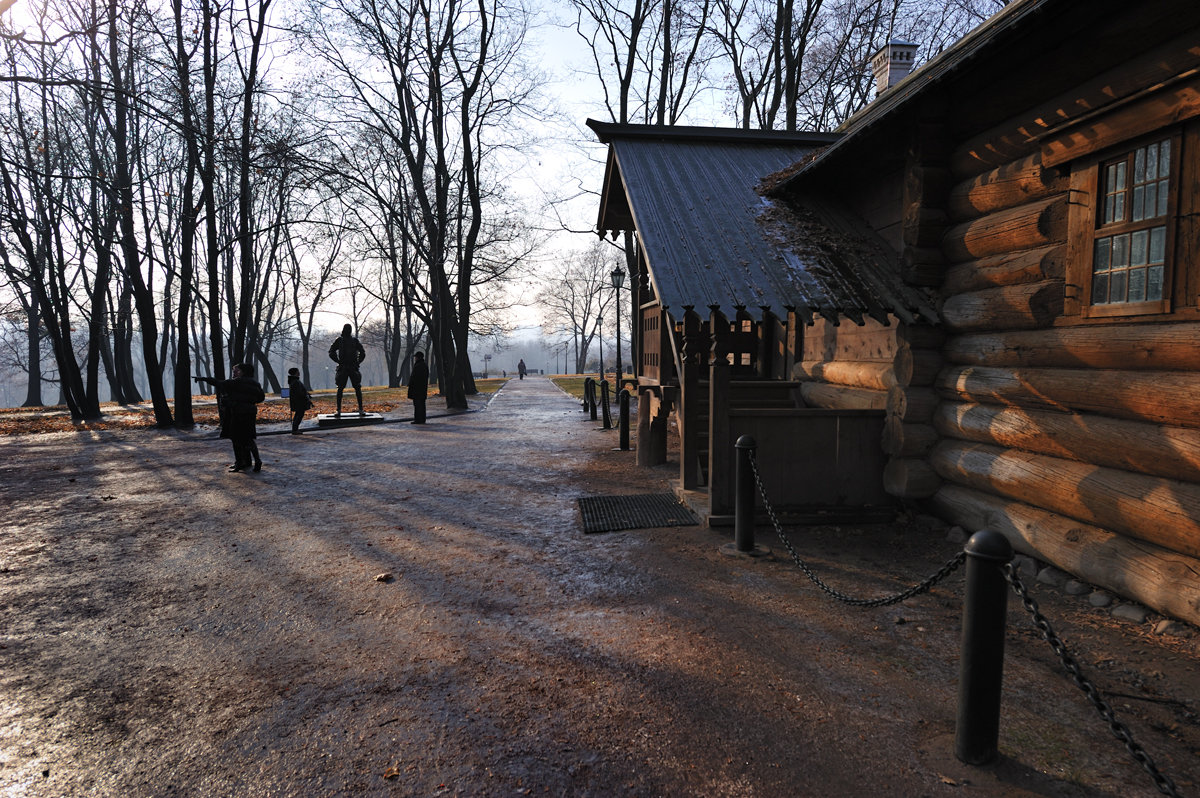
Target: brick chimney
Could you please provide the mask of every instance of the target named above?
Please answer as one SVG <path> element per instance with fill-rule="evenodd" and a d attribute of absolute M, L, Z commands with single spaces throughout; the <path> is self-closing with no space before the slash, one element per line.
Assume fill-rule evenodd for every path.
<path fill-rule="evenodd" d="M 906 76 L 912 71 L 918 45 L 913 43 L 899 40 L 893 40 L 880 49 L 873 57 L 871 61 L 872 69 L 875 80 L 877 96 L 879 96 Z"/>

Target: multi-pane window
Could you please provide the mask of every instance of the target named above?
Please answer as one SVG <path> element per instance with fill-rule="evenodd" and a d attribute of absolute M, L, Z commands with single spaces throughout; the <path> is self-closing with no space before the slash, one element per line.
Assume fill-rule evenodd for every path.
<path fill-rule="evenodd" d="M 1101 164 L 1100 185 L 1100 206 L 1097 210 L 1097 233 L 1094 242 L 1091 305 L 1162 301 L 1166 288 L 1166 268 L 1168 229 L 1171 200 L 1172 140 L 1167 138 L 1138 148 L 1120 158 Z"/>

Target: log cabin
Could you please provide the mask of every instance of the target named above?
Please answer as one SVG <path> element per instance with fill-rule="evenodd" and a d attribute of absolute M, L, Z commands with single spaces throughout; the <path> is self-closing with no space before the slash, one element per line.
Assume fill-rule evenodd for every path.
<path fill-rule="evenodd" d="M 732 512 L 733 444 L 741 434 L 755 435 L 765 488 L 773 503 L 803 515 L 885 512 L 898 504 L 930 512 L 971 532 L 987 527 L 1005 533 L 1016 549 L 1170 617 L 1200 625 L 1200 4 L 1192 0 L 1094 1 L 1085 12 L 1071 0 L 1017 0 L 954 45 L 905 76 L 914 46 L 893 41 L 874 60 L 879 96 L 832 135 L 590 124 L 609 151 L 598 232 L 632 237 L 637 265 L 629 307 L 639 391 L 638 462 L 663 463 L 669 414 L 678 422 L 680 495 L 703 495 L 711 524 Z"/>

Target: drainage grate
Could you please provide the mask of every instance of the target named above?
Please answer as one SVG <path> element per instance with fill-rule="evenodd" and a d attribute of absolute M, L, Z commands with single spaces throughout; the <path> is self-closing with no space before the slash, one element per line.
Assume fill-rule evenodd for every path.
<path fill-rule="evenodd" d="M 671 494 L 642 494 L 636 495 L 579 498 L 579 502 L 585 533 L 592 533 L 630 529 L 675 526 L 698 525 L 700 520 Z"/>

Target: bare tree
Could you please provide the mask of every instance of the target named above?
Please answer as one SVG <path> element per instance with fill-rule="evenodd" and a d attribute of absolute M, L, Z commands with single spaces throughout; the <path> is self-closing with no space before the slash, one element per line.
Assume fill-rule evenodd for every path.
<path fill-rule="evenodd" d="M 599 339 L 603 321 L 610 310 L 615 296 L 609 275 L 624 258 L 622 251 L 604 240 L 595 239 L 587 249 L 568 260 L 562 272 L 547 279 L 538 295 L 538 303 L 544 314 L 543 330 L 547 336 L 568 338 L 573 348 L 576 373 L 584 371 L 592 344 Z"/>

